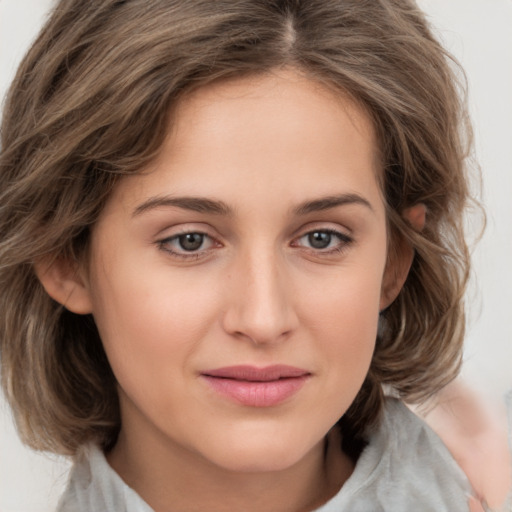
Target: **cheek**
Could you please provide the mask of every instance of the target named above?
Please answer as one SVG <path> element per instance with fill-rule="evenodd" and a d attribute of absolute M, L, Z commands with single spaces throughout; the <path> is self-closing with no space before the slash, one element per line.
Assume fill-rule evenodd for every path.
<path fill-rule="evenodd" d="M 315 340 L 323 355 L 323 362 L 329 376 L 326 382 L 327 388 L 336 394 L 341 389 L 345 390 L 337 396 L 343 401 L 342 409 L 347 407 L 355 397 L 367 373 L 372 358 L 377 334 L 381 279 L 381 265 L 377 263 L 370 272 L 363 263 L 340 270 L 339 276 L 332 276 L 323 282 L 319 280 L 302 305 L 304 323 L 310 331 L 311 338 Z"/>
<path fill-rule="evenodd" d="M 343 366 L 349 373 L 353 371 L 360 372 L 362 367 L 369 366 L 376 339 L 378 319 L 378 294 L 371 293 L 367 294 L 361 294 L 357 297 L 349 292 L 351 288 L 347 287 L 342 294 L 338 295 L 337 300 L 325 303 L 323 308 L 319 305 L 321 320 L 311 323 L 317 331 L 322 331 L 323 336 L 318 335 L 317 339 L 323 339 L 325 352 L 334 361 L 333 365 Z"/>
<path fill-rule="evenodd" d="M 143 273 L 130 272 L 130 268 L 119 261 L 117 265 L 109 266 L 109 272 L 97 277 L 94 298 L 94 316 L 111 366 L 122 387 L 144 382 L 144 387 L 150 383 L 146 377 L 160 373 L 169 375 L 183 368 L 187 360 L 199 346 L 207 331 L 215 320 L 218 301 L 214 287 L 200 280 L 191 280 L 172 273 L 152 273 L 148 269 Z"/>
<path fill-rule="evenodd" d="M 377 326 L 384 263 L 379 261 L 369 266 L 361 259 L 357 263 L 351 264 L 323 276 L 315 276 L 315 279 L 310 279 L 308 284 L 309 294 L 296 294 L 300 303 L 299 307 L 308 318 L 307 324 L 316 329 L 324 329 L 345 338 L 364 338 L 373 333 Z"/>

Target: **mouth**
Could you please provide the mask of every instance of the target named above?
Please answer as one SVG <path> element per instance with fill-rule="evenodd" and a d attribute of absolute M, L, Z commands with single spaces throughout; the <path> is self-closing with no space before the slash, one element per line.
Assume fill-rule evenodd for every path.
<path fill-rule="evenodd" d="M 235 366 L 219 368 L 201 373 L 202 377 L 213 391 L 230 400 L 245 406 L 256 407 L 270 407 L 278 405 L 288 400 L 299 391 L 311 375 L 307 370 L 285 365 L 274 365 L 262 368 L 250 366 Z"/>

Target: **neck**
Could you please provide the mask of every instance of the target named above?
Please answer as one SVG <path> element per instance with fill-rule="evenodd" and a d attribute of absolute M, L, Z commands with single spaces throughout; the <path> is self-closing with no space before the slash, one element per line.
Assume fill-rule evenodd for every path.
<path fill-rule="evenodd" d="M 341 440 L 337 429 L 332 431 L 324 442 L 319 443 L 294 465 L 283 470 L 262 472 L 249 472 L 231 471 L 217 466 L 196 453 L 174 443 L 165 436 L 145 436 L 143 440 L 137 435 L 132 443 L 132 433 L 125 429 L 121 431 L 117 444 L 107 457 L 110 464 L 127 484 L 131 487 L 157 512 L 167 512 L 171 510 L 226 512 L 234 510 L 243 510 L 248 512 L 266 510 L 279 510 L 285 512 L 305 512 L 315 509 L 332 497 L 350 475 L 353 469 L 353 463 L 341 450 Z"/>

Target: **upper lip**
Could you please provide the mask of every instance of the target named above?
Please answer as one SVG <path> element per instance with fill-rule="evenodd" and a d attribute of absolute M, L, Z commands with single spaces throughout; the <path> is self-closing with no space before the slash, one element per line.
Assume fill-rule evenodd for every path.
<path fill-rule="evenodd" d="M 202 375 L 212 377 L 246 381 L 263 382 L 273 381 L 286 378 L 295 378 L 308 376 L 311 373 L 306 370 L 292 366 L 279 364 L 265 367 L 258 367 L 247 365 L 232 366 L 219 368 L 202 372 Z"/>

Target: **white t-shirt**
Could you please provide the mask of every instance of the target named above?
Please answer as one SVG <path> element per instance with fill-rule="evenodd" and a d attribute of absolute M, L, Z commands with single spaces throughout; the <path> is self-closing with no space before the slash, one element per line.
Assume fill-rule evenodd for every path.
<path fill-rule="evenodd" d="M 469 512 L 468 501 L 472 493 L 468 480 L 437 435 L 421 420 L 396 399 L 387 398 L 383 418 L 378 427 L 369 437 L 368 444 L 358 459 L 354 472 L 334 497 L 317 510 L 320 512 Z M 116 472 L 110 467 L 103 454 L 97 447 L 91 445 L 82 450 L 72 471 L 69 483 L 58 507 L 58 512 L 154 512 L 137 493 L 125 484 Z"/>

